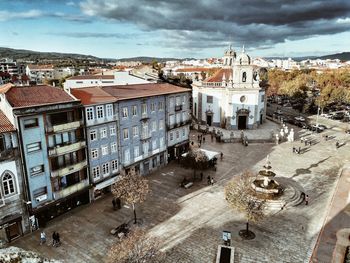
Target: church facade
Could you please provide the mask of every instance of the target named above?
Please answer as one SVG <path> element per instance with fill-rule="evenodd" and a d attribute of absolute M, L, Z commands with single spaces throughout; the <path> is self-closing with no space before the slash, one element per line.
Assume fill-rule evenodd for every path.
<path fill-rule="evenodd" d="M 223 59 L 224 66 L 213 75 L 203 80 L 194 81 L 192 85 L 193 107 L 193 116 L 202 124 L 206 124 L 210 126 L 216 126 L 231 130 L 237 129 L 241 130 L 246 129 L 255 129 L 265 121 L 266 115 L 266 106 L 265 89 L 259 86 L 259 68 L 251 64 L 251 58 L 245 52 L 244 48 L 239 56 L 231 47 L 225 51 Z"/>

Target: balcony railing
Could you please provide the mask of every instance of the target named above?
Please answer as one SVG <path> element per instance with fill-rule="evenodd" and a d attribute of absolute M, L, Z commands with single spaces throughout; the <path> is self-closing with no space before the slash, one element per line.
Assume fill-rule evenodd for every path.
<path fill-rule="evenodd" d="M 87 180 L 83 180 L 78 183 L 77 183 L 59 191 L 53 193 L 55 201 L 56 200 L 61 199 L 73 194 L 89 186 L 89 181 L 86 179 Z"/>
<path fill-rule="evenodd" d="M 143 156 L 141 155 L 139 156 L 134 158 L 134 161 L 137 162 L 143 159 Z"/>
<path fill-rule="evenodd" d="M 61 146 L 57 146 L 51 149 L 49 149 L 49 155 L 50 157 L 58 155 L 61 155 L 66 153 L 73 152 L 85 147 L 86 146 L 86 142 L 84 141 L 78 141 L 78 142 L 67 145 Z"/>
<path fill-rule="evenodd" d="M 175 111 L 181 111 L 182 109 L 182 105 L 176 105 L 175 107 Z"/>
<path fill-rule="evenodd" d="M 83 121 L 82 120 L 78 121 L 80 120 L 76 121 L 75 121 L 62 124 L 56 125 L 51 126 L 47 127 L 47 131 L 50 132 L 55 132 L 53 133 L 61 132 L 63 131 L 76 129 L 80 127 L 83 123 Z"/>
<path fill-rule="evenodd" d="M 150 138 L 151 138 L 151 133 L 141 133 L 140 139 L 142 140 L 146 140 Z"/>
<path fill-rule="evenodd" d="M 51 172 L 51 177 L 55 177 L 59 176 L 61 177 L 65 176 L 74 172 L 76 172 L 82 169 L 87 166 L 87 160 L 85 160 L 78 163 L 71 165 L 68 166 Z"/>
<path fill-rule="evenodd" d="M 160 151 L 159 147 L 158 149 L 154 149 L 152 152 L 152 155 L 156 154 L 160 152 Z"/>
<path fill-rule="evenodd" d="M 141 114 L 140 120 L 145 121 L 150 118 L 148 114 L 146 113 L 142 113 L 144 114 Z"/>

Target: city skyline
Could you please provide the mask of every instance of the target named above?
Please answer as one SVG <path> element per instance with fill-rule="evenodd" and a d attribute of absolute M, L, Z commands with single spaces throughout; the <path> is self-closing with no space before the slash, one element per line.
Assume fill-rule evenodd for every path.
<path fill-rule="evenodd" d="M 49 52 L 79 53 L 104 58 L 121 58 L 141 56 L 168 57 L 182 58 L 187 57 L 201 58 L 222 56 L 223 51 L 230 43 L 239 53 L 243 44 L 252 56 L 275 56 L 288 57 L 322 55 L 347 51 L 350 44 L 350 3 L 343 1 L 334 1 L 330 3 L 323 1 L 261 1 L 253 0 L 248 3 L 241 1 L 198 1 L 193 5 L 181 0 L 173 1 L 169 3 L 161 1 L 130 1 L 126 3 L 115 1 L 94 1 L 90 0 L 80 1 L 31 1 L 21 0 L 13 1 L 5 0 L 1 2 L 0 25 L 4 29 L 0 46 L 10 48 Z"/>

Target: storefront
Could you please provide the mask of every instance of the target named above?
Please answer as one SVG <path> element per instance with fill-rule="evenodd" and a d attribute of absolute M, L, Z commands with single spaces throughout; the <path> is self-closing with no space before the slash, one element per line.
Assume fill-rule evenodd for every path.
<path fill-rule="evenodd" d="M 103 195 L 111 192 L 111 186 L 118 181 L 119 177 L 120 176 L 116 176 L 97 184 L 96 185 L 94 188 L 94 200 L 95 200 L 103 196 Z"/>
<path fill-rule="evenodd" d="M 189 147 L 189 142 L 188 140 L 181 143 L 177 144 L 173 146 L 168 147 L 168 162 L 175 159 L 178 159 L 181 155 L 182 154 L 188 151 Z"/>
<path fill-rule="evenodd" d="M 13 214 L 15 215 L 11 215 L 7 216 L 0 221 L 0 239 L 2 239 L 8 242 L 10 242 L 14 240 L 23 235 L 22 224 L 22 216 L 18 214 Z"/>

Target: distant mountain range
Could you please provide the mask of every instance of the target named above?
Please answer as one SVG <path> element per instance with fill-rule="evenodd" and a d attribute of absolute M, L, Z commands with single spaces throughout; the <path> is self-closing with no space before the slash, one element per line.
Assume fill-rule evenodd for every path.
<path fill-rule="evenodd" d="M 134 57 L 117 59 L 105 58 L 101 58 L 89 55 L 75 54 L 66 53 L 50 52 L 42 52 L 27 50 L 6 48 L 0 47 L 0 58 L 11 58 L 17 60 L 32 61 L 53 60 L 51 61 L 70 60 L 85 60 L 111 62 L 119 61 L 123 62 L 130 61 L 139 61 L 147 63 L 151 63 L 153 61 L 163 62 L 171 60 L 190 60 L 195 58 L 172 58 L 150 57 Z M 294 60 L 299 61 L 307 59 L 339 59 L 343 61 L 350 61 L 350 52 L 343 52 L 341 53 L 333 54 L 322 56 L 311 56 L 297 57 L 293 57 Z M 272 57 L 267 58 L 272 59 Z M 273 57 L 274 58 L 278 57 Z"/>

